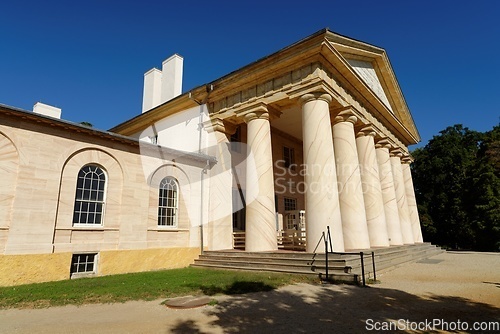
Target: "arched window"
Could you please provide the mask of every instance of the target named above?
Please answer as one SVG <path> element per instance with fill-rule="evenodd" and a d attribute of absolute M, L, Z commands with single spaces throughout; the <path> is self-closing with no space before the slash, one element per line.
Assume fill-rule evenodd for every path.
<path fill-rule="evenodd" d="M 73 220 L 73 224 L 80 224 L 101 225 L 103 216 L 105 201 L 106 175 L 104 171 L 99 166 L 93 165 L 85 165 L 80 171 L 78 175 Z"/>
<path fill-rule="evenodd" d="M 177 182 L 174 178 L 170 177 L 166 177 L 160 182 L 159 189 L 159 194 L 158 217 L 158 226 L 162 226 L 173 227 L 177 226 L 178 197 L 178 186 Z"/>

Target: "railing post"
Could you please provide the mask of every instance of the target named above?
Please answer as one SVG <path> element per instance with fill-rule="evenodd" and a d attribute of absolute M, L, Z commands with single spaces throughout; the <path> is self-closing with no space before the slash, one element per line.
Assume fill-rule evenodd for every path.
<path fill-rule="evenodd" d="M 364 261 L 364 257 L 363 252 L 360 252 L 361 263 L 362 275 L 363 286 L 366 286 L 365 275 Z"/>
<path fill-rule="evenodd" d="M 377 281 L 376 276 L 376 271 L 375 260 L 374 253 L 372 250 L 371 255 L 372 255 L 372 259 L 373 273 L 375 283 Z"/>
<path fill-rule="evenodd" d="M 331 227 L 327 226 L 328 237 L 330 246 L 330 252 L 334 253 L 333 252 L 332 239 L 331 240 L 330 228 Z"/>
<path fill-rule="evenodd" d="M 323 233 L 322 233 L 325 244 L 325 265 L 326 279 L 328 282 L 329 278 L 329 273 L 328 256 L 328 244 L 325 235 L 324 231 Z"/>

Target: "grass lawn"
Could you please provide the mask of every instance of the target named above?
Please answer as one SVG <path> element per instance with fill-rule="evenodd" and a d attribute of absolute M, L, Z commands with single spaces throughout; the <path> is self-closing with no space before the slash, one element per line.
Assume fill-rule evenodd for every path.
<path fill-rule="evenodd" d="M 280 286 L 301 282 L 318 282 L 317 276 L 305 276 L 275 273 L 230 271 L 195 268 L 188 268 L 88 278 L 25 285 L 9 287 L 0 287 L 0 308 L 36 308 L 72 304 L 79 305 L 87 303 L 104 303 L 123 302 L 131 300 L 150 300 L 187 295 L 241 294 L 243 293 L 272 290 Z"/>

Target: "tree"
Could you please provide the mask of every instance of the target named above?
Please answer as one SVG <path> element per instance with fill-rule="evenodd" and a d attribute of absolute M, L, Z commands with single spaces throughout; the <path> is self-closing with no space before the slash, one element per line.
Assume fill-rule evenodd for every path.
<path fill-rule="evenodd" d="M 475 248 L 479 250 L 500 250 L 500 127 L 496 126 L 491 131 L 484 134 L 483 139 L 479 146 L 476 166 L 471 172 L 471 176 L 468 187 L 464 190 L 469 202 L 469 206 L 468 210 L 470 214 L 471 223 L 477 235 L 477 243 Z"/>
<path fill-rule="evenodd" d="M 440 245 L 454 248 L 498 251 L 500 246 L 500 171 L 499 167 L 500 155 L 500 130 L 498 126 L 488 133 L 482 133 L 470 130 L 462 125 L 454 125 L 443 130 L 424 147 L 416 150 L 412 153 L 415 159 L 412 169 L 417 200 L 424 238 Z"/>

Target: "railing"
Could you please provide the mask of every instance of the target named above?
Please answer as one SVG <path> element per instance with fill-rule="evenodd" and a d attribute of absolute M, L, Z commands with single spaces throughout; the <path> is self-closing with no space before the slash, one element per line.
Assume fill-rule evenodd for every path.
<path fill-rule="evenodd" d="M 245 250 L 245 231 L 240 231 L 236 232 L 233 232 L 233 249 L 244 250 Z"/>
<path fill-rule="evenodd" d="M 300 251 L 305 251 L 306 247 L 306 239 L 303 231 L 293 230 L 285 230 L 277 232 L 277 243 L 279 249 L 287 250 Z M 245 250 L 245 231 L 237 231 L 233 233 L 233 249 Z"/>
<path fill-rule="evenodd" d="M 360 257 L 362 276 L 362 280 L 363 286 L 366 286 L 364 259 L 366 252 L 361 251 L 359 252 L 333 252 L 332 240 L 331 238 L 330 229 L 327 225 L 327 233 L 323 232 L 313 252 L 313 260 L 311 265 L 314 263 L 316 255 L 316 251 L 320 244 L 322 240 L 324 241 L 325 257 L 325 274 L 327 282 L 329 278 L 329 271 L 328 254 L 351 255 L 359 255 Z M 371 251 L 372 264 L 374 281 L 376 281 L 376 269 L 374 252 Z M 330 251 L 327 250 L 330 248 Z"/>
<path fill-rule="evenodd" d="M 306 239 L 303 231 L 293 230 L 283 230 L 278 232 L 277 237 L 278 247 L 279 249 L 288 250 L 301 251 L 305 251 L 306 247 Z"/>

